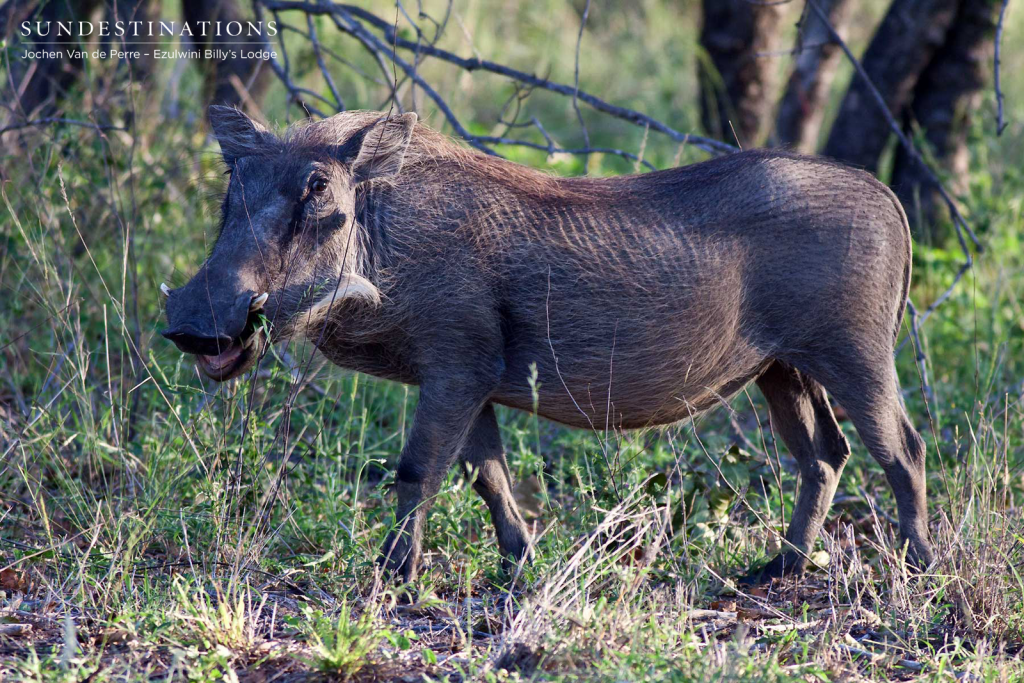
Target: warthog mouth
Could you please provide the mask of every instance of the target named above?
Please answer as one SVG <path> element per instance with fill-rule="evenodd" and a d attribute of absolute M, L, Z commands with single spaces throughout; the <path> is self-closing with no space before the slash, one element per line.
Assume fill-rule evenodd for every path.
<path fill-rule="evenodd" d="M 171 340 L 184 352 L 195 357 L 199 367 L 205 375 L 214 380 L 222 382 L 235 378 L 245 372 L 259 356 L 266 345 L 268 336 L 264 320 L 264 306 L 269 297 L 268 293 L 251 296 L 245 321 L 240 332 L 233 339 L 222 333 L 216 336 L 201 333 L 187 321 L 161 334 Z M 160 289 L 166 297 L 170 297 L 172 291 L 163 283 Z"/>
<path fill-rule="evenodd" d="M 240 335 L 231 341 L 226 348 L 213 355 L 197 354 L 198 363 L 203 373 L 212 379 L 222 382 L 238 376 L 247 370 L 260 353 L 266 336 L 262 322 L 264 305 L 269 297 L 267 292 L 252 298 L 244 328 Z"/>
<path fill-rule="evenodd" d="M 222 382 L 232 379 L 244 373 L 258 356 L 263 344 L 265 335 L 263 329 L 254 329 L 247 337 L 244 332 L 241 337 L 231 342 L 226 349 L 215 355 L 196 354 L 198 365 L 205 375 L 214 380 Z M 249 329 L 248 322 L 245 329 Z"/>

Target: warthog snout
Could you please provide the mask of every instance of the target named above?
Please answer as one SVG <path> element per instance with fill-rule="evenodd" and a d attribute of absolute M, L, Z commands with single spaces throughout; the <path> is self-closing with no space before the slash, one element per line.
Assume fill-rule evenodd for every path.
<path fill-rule="evenodd" d="M 212 378 L 222 380 L 235 376 L 247 367 L 259 336 L 259 317 L 269 295 L 248 292 L 235 296 L 218 297 L 195 291 L 197 282 L 193 281 L 177 291 L 167 290 L 167 315 L 171 326 L 161 334 L 176 345 L 182 352 L 195 355 L 203 371 Z"/>

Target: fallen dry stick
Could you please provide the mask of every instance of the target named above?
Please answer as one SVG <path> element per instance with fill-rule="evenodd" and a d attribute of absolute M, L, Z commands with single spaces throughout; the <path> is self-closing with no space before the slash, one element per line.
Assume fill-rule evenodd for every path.
<path fill-rule="evenodd" d="M 32 628 L 32 624 L 16 623 L 8 623 L 6 624 L 0 624 L 0 636 L 8 636 L 6 637 L 21 636 L 30 632 Z"/>

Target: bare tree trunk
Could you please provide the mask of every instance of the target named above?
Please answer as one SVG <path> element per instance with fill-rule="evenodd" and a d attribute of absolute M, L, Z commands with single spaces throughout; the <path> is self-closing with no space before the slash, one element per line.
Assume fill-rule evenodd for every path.
<path fill-rule="evenodd" d="M 966 142 L 972 114 L 980 104 L 994 48 L 994 39 L 1000 4 L 991 0 L 961 0 L 961 5 L 944 44 L 926 68 L 914 89 L 912 105 L 906 115 L 908 127 L 922 130 L 930 152 L 949 176 L 951 189 L 955 192 L 965 192 L 969 167 L 969 155 Z M 906 208 L 916 236 L 929 242 L 940 235 L 925 234 L 925 226 L 935 226 L 945 208 L 921 168 L 902 150 L 898 150 L 891 183 Z"/>
<path fill-rule="evenodd" d="M 97 9 L 105 5 L 103 20 L 137 21 L 146 22 L 154 18 L 151 10 L 152 0 L 54 0 L 41 4 L 35 1 L 15 0 L 0 7 L 0 37 L 19 49 L 10 49 L 10 76 L 0 87 L 10 120 L 24 120 L 35 116 L 46 115 L 59 108 L 61 100 L 69 89 L 79 80 L 85 63 L 81 58 L 71 57 L 68 45 L 62 44 L 52 27 L 47 36 L 23 38 L 19 29 L 21 22 L 27 20 L 54 23 L 88 21 Z M 142 52 L 143 56 L 130 60 L 135 80 L 147 77 L 152 71 L 154 59 L 146 54 L 146 43 L 127 36 L 121 39 L 110 37 L 102 39 L 106 49 L 116 48 Z M 21 51 L 21 47 L 28 47 L 62 53 L 59 59 L 36 59 L 25 61 L 15 58 Z"/>
<path fill-rule="evenodd" d="M 842 55 L 837 44 L 833 43 L 826 26 L 815 12 L 805 8 L 799 29 L 798 53 L 777 114 L 775 136 L 775 143 L 807 153 L 812 153 L 816 151 L 830 88 Z M 830 25 L 843 36 L 850 13 L 851 0 L 819 0 L 818 5 L 828 17 Z"/>
<path fill-rule="evenodd" d="M 259 112 L 251 111 L 260 102 L 269 82 L 270 68 L 260 60 L 238 57 L 226 59 L 202 59 L 202 65 L 206 73 L 209 104 L 240 105 L 254 116 Z M 183 0 L 182 7 L 185 21 L 192 24 L 203 21 L 222 22 L 239 21 L 244 25 L 247 18 L 240 9 L 237 0 Z M 209 35 L 205 37 L 195 36 L 197 47 L 203 50 L 219 48 L 229 53 L 233 50 L 237 53 L 240 46 L 236 44 L 241 38 L 233 38 L 222 32 L 221 36 Z M 260 46 L 254 45 L 247 46 L 255 49 Z"/>
<path fill-rule="evenodd" d="M 709 58 L 699 60 L 699 78 L 701 85 L 702 124 L 710 135 L 729 142 L 733 142 L 733 129 L 742 146 L 753 146 L 760 143 L 774 105 L 775 79 L 775 62 L 769 58 L 756 55 L 777 49 L 779 42 L 779 25 L 782 12 L 781 6 L 758 4 L 745 0 L 703 0 L 703 24 L 700 41 Z"/>
<path fill-rule="evenodd" d="M 915 85 L 933 56 L 945 41 L 946 34 L 956 14 L 957 0 L 894 0 L 862 58 L 864 69 L 883 97 L 890 110 L 898 117 L 910 103 Z M 823 153 L 873 172 L 877 170 L 879 157 L 890 135 L 888 124 L 880 113 L 864 79 L 854 78 L 844 98 Z"/>
<path fill-rule="evenodd" d="M 37 2 L 12 2 L 4 6 L 4 35 L 0 36 L 8 41 L 9 48 L 10 70 L 2 85 L 2 98 L 10 120 L 24 120 L 52 111 L 57 102 L 78 79 L 84 65 L 84 60 L 71 57 L 65 46 L 56 43 L 60 40 L 52 29 L 46 37 L 22 38 L 19 29 L 20 23 L 30 18 L 34 21 L 51 22 L 77 20 L 87 17 L 99 4 L 99 0 L 62 0 L 45 3 L 41 8 Z M 41 59 L 23 60 L 15 57 L 26 47 L 61 53 L 60 59 Z"/>

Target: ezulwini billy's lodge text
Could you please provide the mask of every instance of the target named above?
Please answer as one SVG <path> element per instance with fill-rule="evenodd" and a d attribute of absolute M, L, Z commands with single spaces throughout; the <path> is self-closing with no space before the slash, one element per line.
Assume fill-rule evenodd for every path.
<path fill-rule="evenodd" d="M 26 49 L 22 55 L 22 59 L 64 59 L 65 53 L 69 59 L 134 59 L 151 56 L 155 59 L 193 59 L 220 60 L 236 59 L 259 60 L 277 59 L 278 55 L 275 50 L 245 48 L 239 49 L 170 49 L 148 48 L 144 50 L 122 49 L 117 48 L 86 50 L 74 48 L 66 50 L 58 49 Z"/>

